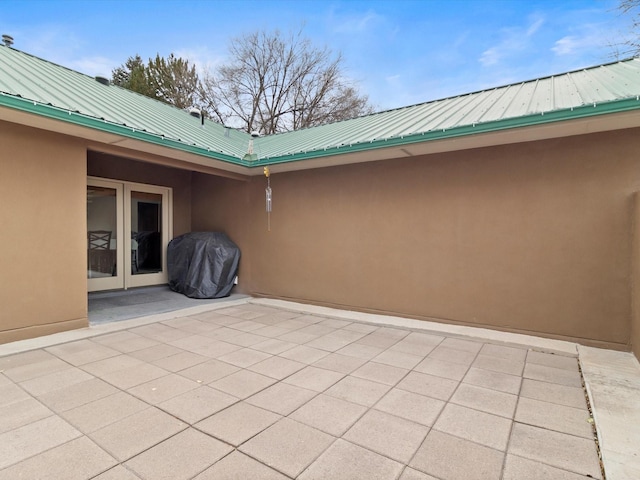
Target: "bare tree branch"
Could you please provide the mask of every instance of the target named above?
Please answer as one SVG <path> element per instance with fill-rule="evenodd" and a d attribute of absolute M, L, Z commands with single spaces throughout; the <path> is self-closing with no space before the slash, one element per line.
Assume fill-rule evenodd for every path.
<path fill-rule="evenodd" d="M 640 56 L 640 0 L 619 0 L 617 8 L 621 14 L 629 18 L 629 36 L 621 42 L 612 46 L 614 51 L 612 56 L 618 57 Z"/>
<path fill-rule="evenodd" d="M 334 55 L 327 49 L 317 49 L 299 32 L 285 37 L 278 31 L 271 33 L 261 31 L 236 38 L 229 44 L 230 61 L 217 69 L 214 74 L 208 73 L 203 76 L 203 97 L 216 100 L 218 118 L 235 124 L 248 132 L 258 131 L 264 135 L 303 128 L 362 115 L 372 111 L 367 96 L 359 94 L 354 86 L 343 77 L 341 55 Z"/>

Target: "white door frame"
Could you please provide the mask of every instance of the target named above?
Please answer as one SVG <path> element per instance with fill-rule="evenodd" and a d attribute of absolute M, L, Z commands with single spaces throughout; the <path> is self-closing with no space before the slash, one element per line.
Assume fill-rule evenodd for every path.
<path fill-rule="evenodd" d="M 168 283 L 166 249 L 169 242 L 172 238 L 173 226 L 173 197 L 171 187 L 166 187 L 95 177 L 87 177 L 87 185 L 116 189 L 116 226 L 116 275 L 102 278 L 88 278 L 88 291 L 93 291 L 117 289 L 125 289 L 142 286 L 164 284 Z M 131 239 L 131 192 L 140 192 L 161 195 L 162 199 L 161 220 L 162 226 L 161 249 L 162 255 L 162 271 L 157 273 L 150 273 L 132 274 L 132 250 L 134 242 L 125 242 L 125 239 Z"/>

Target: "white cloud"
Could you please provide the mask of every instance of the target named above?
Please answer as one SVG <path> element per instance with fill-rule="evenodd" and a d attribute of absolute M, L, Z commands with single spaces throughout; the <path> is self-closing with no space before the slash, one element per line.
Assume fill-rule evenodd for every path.
<path fill-rule="evenodd" d="M 110 74 L 113 62 L 103 57 L 96 56 L 81 58 L 80 52 L 83 42 L 71 29 L 59 24 L 45 24 L 41 25 L 17 28 L 13 35 L 15 40 L 14 48 L 75 70 L 91 75 L 100 74 Z M 106 66 L 106 70 L 102 68 Z"/>
<path fill-rule="evenodd" d="M 196 48 L 184 48 L 178 49 L 173 52 L 175 56 L 188 60 L 191 64 L 196 66 L 198 73 L 215 70 L 214 69 L 225 60 L 225 56 L 211 52 L 207 47 L 198 47 Z"/>
<path fill-rule="evenodd" d="M 555 42 L 554 48 L 550 49 L 558 55 L 568 55 L 574 53 L 579 43 L 578 39 L 574 36 L 566 36 Z"/>
<path fill-rule="evenodd" d="M 32 28 L 24 28 L 13 34 L 15 42 L 13 46 L 18 49 L 34 55 L 39 56 L 52 61 L 56 61 L 55 57 L 65 58 L 69 52 L 73 51 L 79 42 L 71 33 L 65 32 L 63 28 L 57 26 L 47 25 L 38 29 Z"/>
<path fill-rule="evenodd" d="M 519 53 L 527 48 L 532 43 L 532 38 L 539 30 L 546 21 L 540 14 L 534 14 L 529 16 L 527 24 L 523 26 L 505 28 L 501 30 L 502 39 L 498 44 L 491 47 L 482 52 L 479 61 L 482 65 L 486 67 L 498 64 L 505 58 Z"/>
<path fill-rule="evenodd" d="M 354 24 L 355 30 L 358 31 L 364 31 L 371 25 L 375 23 L 378 19 L 383 18 L 371 11 L 368 11 L 365 15 L 361 17 L 359 21 Z"/>
<path fill-rule="evenodd" d="M 109 58 L 98 56 L 93 57 L 87 57 L 72 61 L 66 64 L 65 66 L 81 72 L 91 76 L 97 76 L 95 75 L 105 76 L 110 79 L 111 73 L 117 64 L 117 62 Z"/>
<path fill-rule="evenodd" d="M 504 46 L 496 46 L 498 47 L 493 47 L 484 51 L 481 55 L 479 60 L 482 65 L 486 67 L 497 64 L 503 55 L 504 50 L 505 50 Z"/>
<path fill-rule="evenodd" d="M 334 31 L 341 33 L 362 33 L 374 26 L 374 24 L 383 19 L 383 17 L 370 10 L 362 14 L 350 16 L 334 26 Z"/>
<path fill-rule="evenodd" d="M 610 44 L 609 38 L 613 38 L 613 34 L 604 32 L 596 26 L 587 24 L 579 27 L 574 34 L 564 36 L 555 42 L 551 50 L 558 56 L 574 55 L 578 53 L 600 48 L 604 45 Z"/>
<path fill-rule="evenodd" d="M 393 86 L 397 86 L 401 77 L 400 74 L 396 74 L 394 75 L 390 75 L 385 77 L 385 81 L 389 84 Z"/>
<path fill-rule="evenodd" d="M 454 49 L 456 49 L 463 46 L 466 42 L 470 35 L 470 33 L 468 30 L 459 34 L 454 41 L 451 46 Z"/>
<path fill-rule="evenodd" d="M 526 32 L 526 36 L 530 37 L 531 36 L 536 33 L 539 29 L 544 23 L 544 19 L 542 16 L 538 15 L 533 15 L 532 18 L 533 22 L 529 27 Z"/>

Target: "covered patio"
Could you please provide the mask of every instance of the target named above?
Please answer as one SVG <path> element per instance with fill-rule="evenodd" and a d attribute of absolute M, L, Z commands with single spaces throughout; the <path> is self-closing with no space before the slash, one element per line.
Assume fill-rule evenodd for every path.
<path fill-rule="evenodd" d="M 166 284 L 148 287 L 142 287 L 133 289 L 102 292 L 89 292 L 88 297 L 88 315 L 90 325 L 97 325 L 153 315 L 163 313 L 176 311 L 188 308 L 207 306 L 216 306 L 222 302 L 233 301 L 247 298 L 249 296 L 234 292 L 230 296 L 218 299 L 194 299 L 173 291 Z"/>
<path fill-rule="evenodd" d="M 632 449 L 638 444 L 638 408 L 633 401 L 640 386 L 640 376 L 631 354 L 578 346 L 574 343 L 465 327 L 461 327 L 246 297 L 184 308 L 0 346 L 0 479 L 30 478 L 101 479 L 388 479 L 603 479 L 599 453 L 604 457 L 606 479 L 634 478 L 640 470 Z M 598 450 L 593 418 L 602 450 Z M 615 418 L 616 409 L 625 422 Z"/>

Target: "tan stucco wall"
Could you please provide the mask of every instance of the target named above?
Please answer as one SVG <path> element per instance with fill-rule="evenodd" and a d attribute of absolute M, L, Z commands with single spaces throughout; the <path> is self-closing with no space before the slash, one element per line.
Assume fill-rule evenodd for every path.
<path fill-rule="evenodd" d="M 631 328 L 630 345 L 633 352 L 638 359 L 640 359 L 640 192 L 637 192 L 633 198 L 634 207 L 633 214 L 633 237 L 632 268 L 632 309 Z"/>
<path fill-rule="evenodd" d="M 367 311 L 384 312 L 573 339 L 592 344 L 625 348 L 630 338 L 631 301 L 630 276 L 632 193 L 640 188 L 639 131 L 634 130 L 520 144 L 381 162 L 272 175 L 273 207 L 271 232 L 267 232 L 264 208 L 264 178 L 255 178 L 244 188 L 242 183 L 219 179 L 211 181 L 197 175 L 193 191 L 193 226 L 198 229 L 213 227 L 229 230 L 233 239 L 243 247 L 243 267 L 249 274 L 243 285 L 250 293 Z"/>
<path fill-rule="evenodd" d="M 173 188 L 173 237 L 191 231 L 191 172 L 162 166 L 97 152 L 89 151 L 87 157 L 87 167 L 88 175 L 105 178 L 160 186 Z"/>
<path fill-rule="evenodd" d="M 192 197 L 193 231 L 214 231 L 226 233 L 238 246 L 241 251 L 241 258 L 238 275 L 239 285 L 233 289 L 238 292 L 245 293 L 250 293 L 251 264 L 249 254 L 252 240 L 254 235 L 250 217 L 254 209 L 250 202 L 250 195 L 249 182 L 234 180 L 202 174 L 194 173 L 192 187 Z"/>
<path fill-rule="evenodd" d="M 86 272 L 86 155 L 81 144 L 69 138 L 0 121 L 0 343 L 81 327 L 87 325 Z"/>
<path fill-rule="evenodd" d="M 71 138 L 8 124 L 0 124 L 0 200 L 2 286 L 0 292 L 0 343 L 86 325 L 86 175 L 170 186 L 174 192 L 174 235 L 196 230 L 224 230 L 242 249 L 239 291 L 365 311 L 381 312 L 574 339 L 590 344 L 622 348 L 640 345 L 640 309 L 635 307 L 639 266 L 632 261 L 634 222 L 635 192 L 640 191 L 639 129 L 362 164 L 272 175 L 274 205 L 269 233 L 264 208 L 264 177 L 255 177 L 245 183 L 91 152 L 87 163 L 86 145 Z"/>

